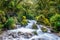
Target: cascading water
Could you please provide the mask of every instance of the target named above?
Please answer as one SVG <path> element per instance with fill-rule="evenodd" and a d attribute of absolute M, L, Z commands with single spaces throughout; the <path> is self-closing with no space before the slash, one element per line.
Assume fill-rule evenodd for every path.
<path fill-rule="evenodd" d="M 49 30 L 48 31 L 44 33 L 41 29 L 41 27 L 44 27 L 41 25 L 37 25 L 37 28 L 39 29 L 32 29 L 32 26 L 34 22 L 36 25 L 36 21 L 32 20 L 29 20 L 29 22 L 27 26 L 26 27 L 22 27 L 19 25 L 17 25 L 17 29 L 12 30 L 8 30 L 8 31 L 3 33 L 2 38 L 0 38 L 0 40 L 60 40 L 60 36 L 59 38 L 57 35 L 50 33 L 50 29 L 47 28 L 45 28 Z M 36 32 L 38 34 L 33 33 Z"/>

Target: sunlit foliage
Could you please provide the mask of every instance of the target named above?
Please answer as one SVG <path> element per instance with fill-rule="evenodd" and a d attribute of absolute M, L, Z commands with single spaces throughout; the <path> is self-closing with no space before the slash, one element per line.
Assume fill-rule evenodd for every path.
<path fill-rule="evenodd" d="M 51 25 L 50 20 L 52 16 L 56 15 L 54 14 L 59 14 L 60 16 L 60 0 L 0 0 L 0 23 L 4 25 L 5 25 L 7 20 L 12 17 L 13 19 L 14 17 L 16 21 L 17 19 L 17 23 L 18 22 L 22 25 L 27 25 L 27 19 L 31 20 L 35 20 L 36 18 L 37 22 L 38 23 L 44 25 L 52 26 Z M 25 18 L 22 17 L 27 17 Z M 15 18 L 15 17 L 16 17 L 17 18 Z M 53 18 L 53 20 L 54 20 L 54 19 Z M 58 21 L 58 20 L 57 19 L 57 21 Z M 57 25 L 57 24 L 56 23 L 56 25 Z M 60 26 L 60 25 L 59 24 L 59 26 Z"/>

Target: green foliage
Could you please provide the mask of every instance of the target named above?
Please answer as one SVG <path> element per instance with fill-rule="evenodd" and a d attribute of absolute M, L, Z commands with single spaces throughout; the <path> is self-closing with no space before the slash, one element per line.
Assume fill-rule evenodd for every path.
<path fill-rule="evenodd" d="M 8 19 L 4 25 L 4 28 L 8 29 L 12 29 L 15 28 L 15 22 L 13 18 L 12 17 Z"/>
<path fill-rule="evenodd" d="M 6 19 L 4 11 L 0 10 L 0 22 L 5 23 L 6 21 Z"/>
<path fill-rule="evenodd" d="M 52 16 L 50 19 L 51 24 L 53 27 L 53 28 L 56 32 L 60 31 L 60 14 L 55 14 L 57 15 Z"/>
<path fill-rule="evenodd" d="M 34 19 L 34 15 L 30 14 L 28 14 L 26 15 L 27 19 L 33 20 Z"/>
<path fill-rule="evenodd" d="M 12 24 L 13 25 L 14 24 L 15 26 L 14 21 L 10 17 L 16 17 L 15 20 L 18 19 L 18 21 L 21 25 L 27 25 L 28 22 L 27 21 L 26 19 L 30 19 L 31 20 L 35 19 L 35 16 L 38 24 L 43 24 L 43 25 L 47 25 L 50 26 L 50 22 L 49 21 L 51 21 L 50 18 L 53 20 L 53 18 L 50 17 L 54 16 L 55 14 L 59 14 L 60 13 L 60 0 L 0 0 L 0 21 L 5 26 L 5 28 L 10 29 Z M 58 26 L 59 25 L 60 26 L 60 23 L 59 23 L 60 21 L 59 21 L 60 19 L 59 20 L 57 19 L 57 22 L 51 23 L 53 26 L 55 25 L 55 26 Z M 23 18 L 24 15 L 26 18 Z M 8 26 L 10 26 L 10 28 Z M 41 15 L 41 14 L 43 14 Z M 10 19 L 11 19 L 11 20 Z M 55 20 L 55 19 L 54 19 Z M 55 23 L 55 24 L 54 23 Z M 54 24 L 54 25 L 53 25 Z"/>

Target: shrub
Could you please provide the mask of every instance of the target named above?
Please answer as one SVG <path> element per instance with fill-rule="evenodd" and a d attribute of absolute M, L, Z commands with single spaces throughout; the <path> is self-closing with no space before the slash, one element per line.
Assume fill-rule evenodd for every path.
<path fill-rule="evenodd" d="M 26 15 L 27 19 L 31 19 L 30 20 L 34 19 L 34 15 L 30 14 L 28 14 Z"/>
<path fill-rule="evenodd" d="M 57 14 L 55 15 L 50 18 L 51 26 L 53 26 L 53 28 L 55 32 L 59 32 L 60 30 L 60 14 Z"/>
<path fill-rule="evenodd" d="M 15 28 L 15 22 L 13 18 L 12 17 L 8 19 L 4 25 L 4 28 L 8 29 L 12 29 Z"/>

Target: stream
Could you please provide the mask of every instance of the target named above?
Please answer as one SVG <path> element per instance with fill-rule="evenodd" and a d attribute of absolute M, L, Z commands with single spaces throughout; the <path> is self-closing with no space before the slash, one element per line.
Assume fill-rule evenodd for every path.
<path fill-rule="evenodd" d="M 0 37 L 0 40 L 60 40 L 60 37 L 52 33 L 51 32 L 49 28 L 47 28 L 47 32 L 43 32 L 41 29 L 42 26 L 43 28 L 43 25 L 37 25 L 37 29 L 32 29 L 32 26 L 34 22 L 36 25 L 36 21 L 34 20 L 29 20 L 29 22 L 27 26 L 23 27 L 19 26 L 21 25 L 15 25 L 18 27 L 16 29 L 10 30 L 7 31 L 3 33 L 2 37 Z"/>

